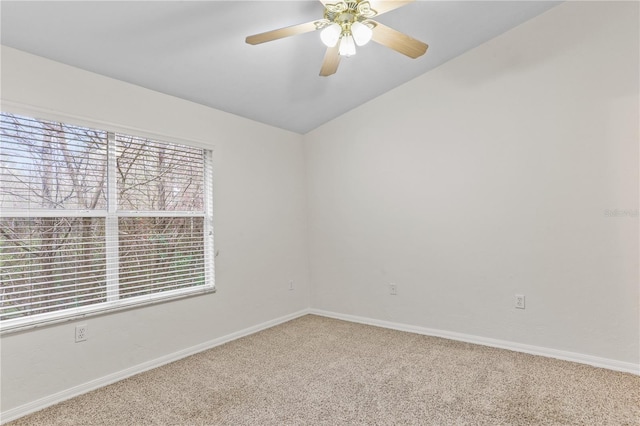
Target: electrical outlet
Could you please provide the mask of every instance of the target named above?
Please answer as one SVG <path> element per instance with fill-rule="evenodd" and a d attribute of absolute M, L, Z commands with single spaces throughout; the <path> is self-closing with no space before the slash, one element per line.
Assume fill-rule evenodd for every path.
<path fill-rule="evenodd" d="M 515 308 L 521 309 L 525 309 L 525 296 L 523 295 L 515 295 Z"/>
<path fill-rule="evenodd" d="M 397 284 L 393 283 L 390 283 L 389 286 L 389 294 L 392 295 L 397 295 Z"/>
<path fill-rule="evenodd" d="M 75 343 L 85 341 L 87 340 L 87 325 L 85 324 L 83 325 L 77 325 L 75 328 Z"/>
<path fill-rule="evenodd" d="M 288 283 L 288 290 L 294 290 L 294 281 L 292 280 L 291 279 Z"/>

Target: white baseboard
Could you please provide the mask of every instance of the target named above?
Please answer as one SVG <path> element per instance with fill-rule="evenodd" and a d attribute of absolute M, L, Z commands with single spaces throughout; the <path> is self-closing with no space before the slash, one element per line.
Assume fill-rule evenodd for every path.
<path fill-rule="evenodd" d="M 0 414 L 0 424 L 6 423 L 47 407 L 135 375 L 201 352 L 223 344 L 272 327 L 308 314 L 310 309 L 303 310 L 268 321 L 256 325 L 219 338 L 196 345 L 165 356 L 142 363 L 126 369 L 91 381 L 8 410 Z"/>
<path fill-rule="evenodd" d="M 126 369 L 91 381 L 0 413 L 0 424 L 6 423 L 47 407 L 132 376 L 223 344 L 255 333 L 306 315 L 311 314 L 358 323 L 460 341 L 547 357 L 591 365 L 597 367 L 640 375 L 640 366 L 636 364 L 565 351 L 464 334 L 357 316 L 316 309 L 304 309 L 297 312 L 262 323 L 236 332 Z"/>
<path fill-rule="evenodd" d="M 640 365 L 632 363 L 615 360 L 577 353 L 542 347 L 483 337 L 405 324 L 386 321 L 316 309 L 311 309 L 308 313 L 316 315 L 358 323 L 402 331 L 431 336 L 509 350 L 574 362 L 612 370 L 640 375 Z"/>

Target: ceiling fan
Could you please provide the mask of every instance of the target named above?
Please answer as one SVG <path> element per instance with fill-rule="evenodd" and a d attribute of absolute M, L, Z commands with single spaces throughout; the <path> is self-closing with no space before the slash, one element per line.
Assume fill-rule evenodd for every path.
<path fill-rule="evenodd" d="M 371 40 L 412 58 L 417 58 L 426 52 L 428 45 L 407 35 L 371 19 L 410 3 L 416 0 L 387 0 L 383 1 L 365 0 L 337 1 L 336 3 L 320 0 L 325 7 L 323 19 L 278 29 L 246 37 L 246 43 L 254 45 L 312 31 L 322 30 L 319 36 L 327 48 L 320 72 L 320 76 L 329 76 L 336 73 L 341 56 L 351 56 L 356 54 L 356 45 L 363 46 Z"/>

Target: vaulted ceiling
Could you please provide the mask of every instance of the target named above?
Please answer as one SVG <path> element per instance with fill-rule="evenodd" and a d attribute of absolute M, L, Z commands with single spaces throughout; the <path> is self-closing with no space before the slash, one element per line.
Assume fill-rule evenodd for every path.
<path fill-rule="evenodd" d="M 384 24 L 429 44 L 428 53 L 417 59 L 411 59 L 373 42 L 358 48 L 355 56 L 343 58 L 335 75 L 323 78 L 318 75 L 325 50 L 317 31 L 253 46 L 245 43 L 245 36 L 322 18 L 324 7 L 318 0 L 298 1 L 46 1 L 41 2 L 1 1 L 0 6 L 2 44 L 37 55 L 302 134 L 396 87 L 546 11 L 561 2 L 529 1 L 418 1 L 375 18 Z"/>

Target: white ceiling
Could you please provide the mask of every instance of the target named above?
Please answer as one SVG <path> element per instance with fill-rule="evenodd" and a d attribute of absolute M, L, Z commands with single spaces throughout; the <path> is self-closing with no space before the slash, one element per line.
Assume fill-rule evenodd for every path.
<path fill-rule="evenodd" d="M 0 3 L 2 44 L 74 66 L 302 134 L 520 24 L 558 4 L 546 1 L 418 1 L 375 18 L 383 23 L 429 44 L 426 55 L 414 60 L 373 42 L 359 48 L 355 56 L 342 59 L 337 74 L 326 78 L 318 75 L 325 49 L 316 31 L 255 46 L 244 43 L 245 36 L 291 25 L 316 20 L 323 16 L 323 6 L 318 0 L 296 1 L 58 1 L 30 2 L 5 0 Z"/>

